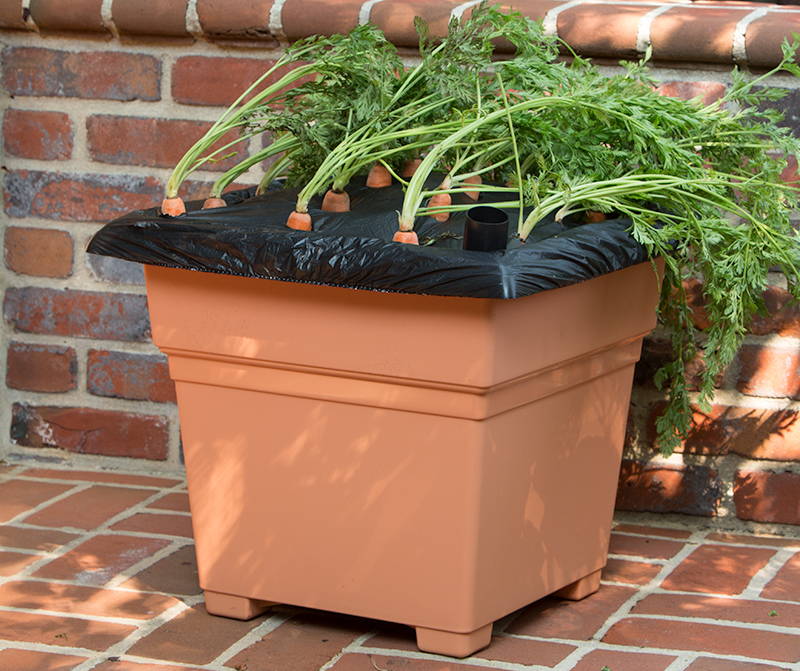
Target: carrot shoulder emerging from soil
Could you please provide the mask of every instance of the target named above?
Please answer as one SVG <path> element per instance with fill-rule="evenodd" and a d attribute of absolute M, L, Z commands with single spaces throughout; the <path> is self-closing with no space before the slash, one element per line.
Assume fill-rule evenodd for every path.
<path fill-rule="evenodd" d="M 428 205 L 429 208 L 440 207 L 446 207 L 452 205 L 452 199 L 450 193 L 437 193 L 430 197 Z M 447 211 L 434 212 L 436 211 L 429 213 L 436 221 L 441 222 L 447 221 L 450 215 Z"/>
<path fill-rule="evenodd" d="M 417 234 L 415 231 L 403 231 L 399 230 L 394 233 L 393 238 L 393 242 L 396 242 L 408 244 L 419 245 L 419 242 Z"/>
<path fill-rule="evenodd" d="M 174 216 L 178 216 L 186 212 L 186 208 L 183 200 L 179 197 L 168 197 L 163 200 L 161 206 L 161 212 L 166 215 Z"/>
<path fill-rule="evenodd" d="M 366 185 L 371 188 L 384 188 L 390 186 L 392 182 L 392 178 L 390 173 L 384 165 L 380 164 L 375 164 L 370 170 L 367 176 Z"/>
<path fill-rule="evenodd" d="M 408 159 L 403 165 L 401 169 L 400 176 L 404 178 L 409 178 L 413 176 L 422 161 L 421 159 Z"/>
<path fill-rule="evenodd" d="M 482 179 L 480 175 L 473 175 L 469 177 L 466 177 L 463 181 L 464 184 L 473 184 L 478 185 L 482 184 Z M 474 201 L 477 201 L 480 194 L 479 191 L 467 191 L 463 194 Z"/>
<path fill-rule="evenodd" d="M 211 209 L 215 208 L 226 207 L 227 203 L 221 198 L 217 197 L 210 197 L 205 200 L 203 204 L 202 209 Z"/>
<path fill-rule="evenodd" d="M 312 231 L 312 222 L 310 214 L 293 211 L 288 217 L 286 225 L 287 227 L 295 230 L 308 231 Z"/>
<path fill-rule="evenodd" d="M 329 189 L 324 196 L 321 208 L 323 211 L 334 212 L 350 212 L 350 198 L 346 191 L 336 191 L 332 189 Z"/>

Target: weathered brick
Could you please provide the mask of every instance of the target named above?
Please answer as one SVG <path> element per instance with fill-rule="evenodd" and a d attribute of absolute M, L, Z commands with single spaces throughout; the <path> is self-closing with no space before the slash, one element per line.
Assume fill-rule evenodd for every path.
<path fill-rule="evenodd" d="M 14 156 L 43 160 L 65 160 L 71 157 L 73 146 L 73 132 L 70 117 L 62 112 L 7 109 L 3 119 L 3 134 L 5 151 Z"/>
<path fill-rule="evenodd" d="M 634 373 L 634 383 L 638 385 L 654 386 L 655 374 L 661 367 L 674 360 L 673 350 L 669 341 L 656 338 L 648 339 L 644 343 L 641 357 L 636 365 Z M 703 373 L 705 372 L 706 366 L 702 351 L 698 351 L 694 357 L 685 367 L 689 389 L 694 390 L 699 389 Z M 723 370 L 716 378 L 715 385 L 721 387 L 725 374 Z"/>
<path fill-rule="evenodd" d="M 9 346 L 7 356 L 6 384 L 9 388 L 41 392 L 65 392 L 76 388 L 77 359 L 75 350 L 70 347 L 51 345 L 42 345 L 17 342 L 12 342 Z"/>
<path fill-rule="evenodd" d="M 591 5 L 571 7 L 560 13 L 557 18 L 557 28 L 559 36 L 581 53 L 591 56 L 608 57 L 632 57 L 636 55 L 638 30 L 639 23 L 648 10 L 647 6 L 621 2 L 607 5 Z M 590 24 L 592 29 L 586 29 Z"/>
<path fill-rule="evenodd" d="M 62 278 L 71 276 L 73 267 L 73 243 L 70 234 L 64 231 L 38 228 L 8 227 L 5 232 L 4 249 L 6 267 L 17 273 L 43 277 Z"/>
<path fill-rule="evenodd" d="M 399 46 L 414 48 L 418 46 L 418 38 L 414 25 L 415 16 L 420 16 L 427 22 L 432 36 L 442 36 L 446 34 L 452 10 L 462 3 L 458 0 L 440 0 L 436 2 L 416 2 L 412 3 L 405 0 L 385 0 L 372 6 L 370 21 L 384 31 L 388 40 Z M 295 6 L 303 4 L 299 2 Z"/>
<path fill-rule="evenodd" d="M 2 0 L 0 3 L 0 28 L 7 29 L 29 29 L 24 17 L 22 0 Z"/>
<path fill-rule="evenodd" d="M 246 3 L 232 3 L 227 0 L 197 0 L 197 12 L 203 32 L 213 38 L 230 39 L 245 38 L 249 40 L 265 41 L 276 47 L 278 43 L 269 30 L 269 16 L 274 0 L 251 0 Z"/>
<path fill-rule="evenodd" d="M 129 175 L 105 175 L 71 174 L 21 170 L 8 173 L 5 178 L 5 210 L 11 217 L 25 217 L 32 216 L 63 221 L 93 221 L 104 222 L 136 209 L 145 209 L 157 205 L 163 197 L 163 190 L 159 181 L 154 178 Z"/>
<path fill-rule="evenodd" d="M 200 208 L 203 200 L 209 195 L 213 182 L 200 180 L 188 180 L 184 182 L 179 190 L 179 194 L 186 202 L 188 207 L 191 209 L 195 207 Z M 248 188 L 256 185 L 237 183 L 232 184 L 226 189 L 226 193 L 230 193 L 240 189 Z M 192 201 L 197 201 L 196 204 Z"/>
<path fill-rule="evenodd" d="M 113 257 L 103 256 L 92 254 L 86 254 L 86 262 L 92 274 L 98 279 L 118 284 L 144 285 L 144 276 L 142 264 L 136 263 Z"/>
<path fill-rule="evenodd" d="M 800 133 L 800 92 L 792 89 L 780 89 L 777 87 L 772 87 L 774 91 L 779 91 L 785 94 L 784 97 L 774 101 L 766 101 L 760 104 L 760 109 L 771 109 L 779 111 L 783 114 L 783 120 L 778 125 L 791 129 L 794 134 Z"/>
<path fill-rule="evenodd" d="M 748 64 L 756 68 L 771 68 L 777 65 L 782 59 L 781 43 L 786 39 L 792 40 L 792 34 L 800 31 L 800 18 L 793 13 L 768 13 L 761 17 L 754 20 L 747 26 L 744 41 Z M 779 0 L 778 4 L 787 4 L 787 0 Z"/>
<path fill-rule="evenodd" d="M 782 460 L 792 460 L 800 458 L 800 425 L 798 411 L 790 408 L 777 410 L 731 406 L 719 404 L 713 406 L 708 413 L 694 408 L 692 424 L 688 437 L 677 451 L 686 453 L 720 455 L 732 452 L 752 458 Z M 649 435 L 651 441 L 655 440 L 655 418 L 661 411 L 663 404 L 656 404 L 649 422 Z"/>
<path fill-rule="evenodd" d="M 188 35 L 186 28 L 186 16 L 188 0 L 114 0 L 112 4 L 112 17 L 115 25 L 121 34 L 168 36 L 184 36 Z"/>
<path fill-rule="evenodd" d="M 61 0 L 30 0 L 30 13 L 39 30 L 93 32 L 108 32 L 102 20 L 102 0 L 70 0 L 69 11 L 65 11 L 65 7 Z"/>
<path fill-rule="evenodd" d="M 800 188 L 800 172 L 798 172 L 798 162 L 795 156 L 790 155 L 783 158 L 786 162 L 786 166 L 782 171 L 780 176 L 782 181 L 797 188 Z"/>
<path fill-rule="evenodd" d="M 697 98 L 705 105 L 708 105 L 723 97 L 726 91 L 726 87 L 723 83 L 711 81 L 668 81 L 660 84 L 656 90 L 662 95 L 679 98 L 686 100 Z"/>
<path fill-rule="evenodd" d="M 756 315 L 750 322 L 749 331 L 756 335 L 768 335 L 773 333 L 789 337 L 800 337 L 800 303 L 793 300 L 791 294 L 783 288 L 775 286 L 770 286 L 765 291 L 763 296 L 767 311 L 766 315 Z"/>
<path fill-rule="evenodd" d="M 228 106 L 241 95 L 248 85 L 259 77 L 274 64 L 274 61 L 263 59 L 224 57 L 192 56 L 184 56 L 178 58 L 173 68 L 172 77 L 172 95 L 175 101 L 186 104 L 195 105 Z"/>
<path fill-rule="evenodd" d="M 108 163 L 172 168 L 182 158 L 185 153 L 210 127 L 211 123 L 188 120 L 174 120 L 105 115 L 95 115 L 87 118 L 88 148 L 93 160 Z M 248 151 L 246 141 L 225 150 L 220 154 L 228 157 L 205 163 L 203 169 L 220 171 L 228 169 L 243 159 Z M 211 149 L 219 148 L 237 139 L 238 133 L 227 133 L 222 140 L 214 145 Z"/>
<path fill-rule="evenodd" d="M 76 453 L 140 458 L 163 461 L 167 456 L 169 435 L 167 418 L 162 417 L 88 408 L 32 406 L 15 402 L 12 411 L 11 438 L 17 444 L 29 447 L 53 447 Z"/>
<path fill-rule="evenodd" d="M 743 469 L 736 472 L 733 489 L 737 518 L 763 522 L 793 524 L 800 524 L 800 474 L 788 472 L 756 471 Z"/>
<path fill-rule="evenodd" d="M 10 94 L 24 96 L 48 96 L 119 100 L 160 100 L 161 63 L 158 59 L 147 54 L 95 51 L 74 53 L 37 47 L 9 47 L 3 50 L 3 85 Z"/>
<path fill-rule="evenodd" d="M 737 389 L 746 394 L 764 397 L 785 397 L 800 398 L 800 353 L 794 348 L 783 348 L 746 344 L 741 347 L 738 356 L 740 366 L 737 382 Z"/>
<path fill-rule="evenodd" d="M 722 487 L 718 479 L 716 471 L 705 466 L 695 465 L 653 465 L 625 459 L 622 465 L 616 502 L 617 509 L 621 510 L 659 512 L 673 512 L 704 516 L 712 516 L 716 514 L 717 506 L 722 494 Z"/>
<path fill-rule="evenodd" d="M 730 64 L 733 57 L 733 41 L 737 24 L 750 10 L 735 6 L 714 8 L 705 6 L 685 7 L 673 5 L 671 9 L 655 17 L 651 25 L 650 34 L 654 58 L 658 60 L 681 61 L 691 60 L 703 63 L 721 63 Z M 686 45 L 692 45 L 689 50 Z"/>
<path fill-rule="evenodd" d="M 329 11 L 330 7 L 325 0 L 303 0 L 285 3 L 282 8 L 282 23 L 283 31 L 289 40 L 294 40 L 317 34 L 342 34 L 347 33 L 359 24 L 359 12 L 363 4 L 362 0 L 338 0 L 335 12 Z"/>
<path fill-rule="evenodd" d="M 174 384 L 170 378 L 166 359 L 162 356 L 91 349 L 88 353 L 87 366 L 87 390 L 93 395 L 160 402 L 176 402 Z"/>
<path fill-rule="evenodd" d="M 145 296 L 132 294 L 109 293 L 82 291 L 65 291 L 36 287 L 13 288 L 6 290 L 4 305 L 4 318 L 17 330 L 22 332 L 129 341 L 147 341 L 151 335 Z"/>
<path fill-rule="evenodd" d="M 701 280 L 694 279 L 684 281 L 683 286 L 686 296 L 687 303 L 691 310 L 692 320 L 696 328 L 703 330 L 709 328 L 710 322 L 705 307 L 706 303 L 703 291 L 703 284 Z"/>

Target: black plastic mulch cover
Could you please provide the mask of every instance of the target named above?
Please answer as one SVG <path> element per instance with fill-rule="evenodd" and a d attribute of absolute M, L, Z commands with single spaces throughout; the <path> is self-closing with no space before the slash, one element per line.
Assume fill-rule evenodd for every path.
<path fill-rule="evenodd" d="M 300 232 L 285 228 L 285 222 L 295 203 L 296 189 L 277 189 L 256 198 L 251 189 L 226 194 L 227 207 L 200 211 L 200 201 L 189 205 L 187 214 L 175 218 L 162 216 L 157 208 L 132 212 L 104 226 L 91 240 L 87 252 L 153 265 L 257 278 L 310 283 L 381 291 L 482 298 L 515 298 L 576 283 L 647 260 L 645 249 L 628 234 L 629 220 L 614 220 L 578 225 L 545 220 L 540 222 L 524 244 L 515 237 L 517 210 L 509 210 L 509 243 L 506 251 L 492 252 L 468 251 L 461 249 L 465 213 L 455 213 L 444 224 L 427 217 L 418 219 L 416 227 L 421 246 L 391 242 L 403 196 L 398 184 L 384 189 L 366 188 L 362 182 L 348 186 L 352 210 L 346 214 L 319 211 L 320 198 L 313 200 L 309 209 L 314 223 L 314 232 Z M 499 200 L 483 195 L 480 201 L 483 205 Z M 442 178 L 431 178 L 432 189 Z"/>

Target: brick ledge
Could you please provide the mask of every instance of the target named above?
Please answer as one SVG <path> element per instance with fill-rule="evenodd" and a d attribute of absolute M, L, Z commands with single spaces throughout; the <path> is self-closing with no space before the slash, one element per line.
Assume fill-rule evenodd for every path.
<path fill-rule="evenodd" d="M 283 39 L 293 40 L 316 33 L 329 34 L 345 31 L 368 19 L 383 29 L 391 40 L 400 47 L 416 47 L 413 18 L 417 13 L 427 20 L 436 34 L 444 31 L 451 15 L 468 14 L 475 2 L 460 0 L 112 0 L 109 15 L 103 15 L 103 0 L 71 0 L 68 12 L 60 0 L 0 0 L 0 28 L 48 32 L 76 32 L 137 37 L 200 38 L 275 46 Z M 737 64 L 760 68 L 771 67 L 779 61 L 781 40 L 800 31 L 800 8 L 759 2 L 699 0 L 695 2 L 683 0 L 516 0 L 506 4 L 544 22 L 549 32 L 557 34 L 578 53 L 585 56 L 612 59 L 637 57 L 651 44 L 654 60 L 707 64 Z"/>

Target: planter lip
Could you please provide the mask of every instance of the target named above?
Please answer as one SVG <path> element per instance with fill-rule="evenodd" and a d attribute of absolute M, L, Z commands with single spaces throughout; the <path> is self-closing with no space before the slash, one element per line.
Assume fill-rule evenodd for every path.
<path fill-rule="evenodd" d="M 332 213 L 310 208 L 318 230 L 308 232 L 288 230 L 283 223 L 294 207 L 296 191 L 288 188 L 259 197 L 250 197 L 252 189 L 226 194 L 229 206 L 220 210 L 198 210 L 191 203 L 187 214 L 177 218 L 163 218 L 156 208 L 133 212 L 107 224 L 92 239 L 86 251 L 151 265 L 230 275 L 384 292 L 457 297 L 513 299 L 573 284 L 649 260 L 644 248 L 628 234 L 628 221 L 614 220 L 582 225 L 559 224 L 551 220 L 540 221 L 525 244 L 510 238 L 510 248 L 498 253 L 463 250 L 457 236 L 463 232 L 464 212 L 451 217 L 450 222 L 440 223 L 429 217 L 421 218 L 417 228 L 421 239 L 444 241 L 441 247 L 399 244 L 389 241 L 396 228 L 396 210 L 402 194 L 398 185 L 377 192 L 360 184 L 349 187 L 352 212 Z"/>

